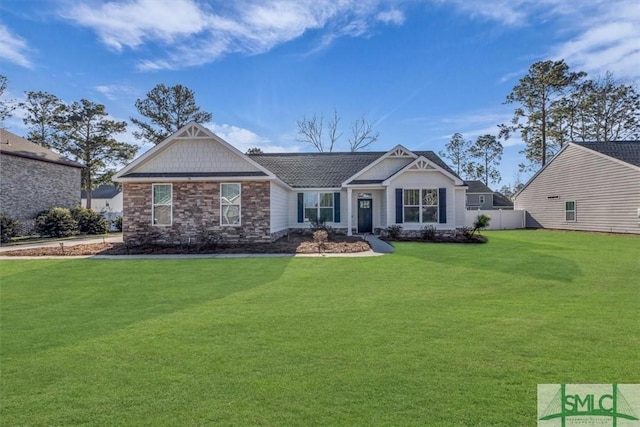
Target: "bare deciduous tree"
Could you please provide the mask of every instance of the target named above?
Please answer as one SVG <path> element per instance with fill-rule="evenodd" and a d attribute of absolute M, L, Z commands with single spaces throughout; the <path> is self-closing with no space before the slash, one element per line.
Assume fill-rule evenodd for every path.
<path fill-rule="evenodd" d="M 351 152 L 355 152 L 366 148 L 375 142 L 376 142 L 379 136 L 379 132 L 373 130 L 371 123 L 369 123 L 363 114 L 363 116 L 352 124 L 352 134 L 349 139 L 350 149 Z"/>
<path fill-rule="evenodd" d="M 298 137 L 297 141 L 310 144 L 320 152 L 332 152 L 335 145 L 338 140 L 342 135 L 342 133 L 338 133 L 338 124 L 340 120 L 337 114 L 337 111 L 334 111 L 334 117 L 327 122 L 327 133 L 329 136 L 327 142 L 323 137 L 324 121 L 324 117 L 322 114 L 319 119 L 315 113 L 309 120 L 306 116 L 301 120 L 297 121 L 299 139 Z"/>
<path fill-rule="evenodd" d="M 332 152 L 343 133 L 339 131 L 339 126 L 340 118 L 335 110 L 333 116 L 330 120 L 325 122 L 324 116 L 318 117 L 315 113 L 311 118 L 303 117 L 303 119 L 297 121 L 298 133 L 299 137 L 297 141 L 311 145 L 320 152 Z M 353 122 L 351 126 L 351 135 L 348 140 L 351 152 L 359 151 L 365 149 L 378 140 L 379 134 L 367 120 L 364 115 L 361 118 Z"/>

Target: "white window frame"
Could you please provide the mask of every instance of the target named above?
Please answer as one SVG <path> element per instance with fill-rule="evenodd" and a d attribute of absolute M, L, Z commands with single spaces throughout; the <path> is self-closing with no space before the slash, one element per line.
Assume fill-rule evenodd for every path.
<path fill-rule="evenodd" d="M 220 225 L 227 227 L 238 227 L 242 225 L 242 187 L 241 183 L 220 183 L 220 195 L 219 193 L 220 200 Z M 238 194 L 239 202 L 237 203 L 223 203 L 223 185 L 237 185 L 239 190 L 239 196 Z M 238 223 L 226 223 L 223 221 L 224 217 L 223 212 L 224 206 L 238 206 Z"/>
<path fill-rule="evenodd" d="M 331 209 L 331 221 L 324 221 L 327 223 L 335 223 L 335 207 L 334 192 L 304 192 L 303 195 L 303 218 L 305 223 L 310 223 L 311 221 L 307 216 L 307 209 L 316 209 L 316 219 L 321 219 L 321 209 Z M 329 199 L 331 202 L 331 206 L 321 206 L 321 195 L 330 195 Z M 307 206 L 306 203 L 307 199 L 307 195 L 313 195 L 315 199 L 316 206 Z"/>
<path fill-rule="evenodd" d="M 439 221 L 439 188 L 410 188 L 408 189 L 403 189 L 403 223 L 412 224 L 437 224 Z M 406 217 L 405 208 L 418 207 L 419 213 L 418 222 L 412 221 L 406 221 Z M 406 205 L 405 199 L 406 191 L 418 191 L 418 205 Z M 435 191 L 436 199 L 435 197 L 436 203 L 435 205 L 429 205 L 423 204 L 423 200 L 424 194 L 422 193 L 427 191 Z M 429 207 L 435 207 L 436 209 L 435 221 L 424 221 L 423 214 L 423 209 Z"/>
<path fill-rule="evenodd" d="M 576 222 L 577 220 L 577 205 L 575 200 L 566 200 L 564 203 L 565 222 Z M 567 208 L 567 203 L 573 203 L 573 209 L 571 210 Z M 568 219 L 567 216 L 569 213 L 573 213 L 573 219 Z"/>
<path fill-rule="evenodd" d="M 152 209 L 151 222 L 152 226 L 163 227 L 167 227 L 172 226 L 173 220 L 173 187 L 171 183 L 153 183 L 151 189 Z M 155 212 L 156 206 L 170 206 L 170 219 L 169 224 L 157 224 L 155 220 Z M 155 195 L 155 186 L 168 186 L 170 190 L 170 199 L 169 203 L 163 204 L 159 203 L 155 203 L 154 197 Z"/>

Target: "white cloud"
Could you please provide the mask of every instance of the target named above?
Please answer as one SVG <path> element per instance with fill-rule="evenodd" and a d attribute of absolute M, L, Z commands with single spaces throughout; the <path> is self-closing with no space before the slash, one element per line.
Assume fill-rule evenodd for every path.
<path fill-rule="evenodd" d="M 636 79 L 640 77 L 640 31 L 640 8 L 636 0 L 619 0 L 613 3 L 609 0 L 570 1 L 562 0 L 488 0 L 481 2 L 462 0 L 438 0 L 439 2 L 452 4 L 462 12 L 472 16 L 497 21 L 505 25 L 518 26 L 536 25 L 549 20 L 555 20 L 556 33 L 550 33 L 548 37 L 563 40 L 557 43 L 547 52 L 540 52 L 548 57 L 542 58 L 565 59 L 572 69 L 596 73 L 611 71 L 618 77 Z M 517 73 L 508 73 L 500 80 L 503 82 L 514 77 Z"/>
<path fill-rule="evenodd" d="M 526 18 L 528 9 L 526 0 L 487 0 L 483 1 L 463 0 L 435 0 L 439 3 L 452 4 L 462 12 L 470 15 L 473 17 L 477 17 L 499 21 L 507 25 L 514 25 L 521 24 Z"/>
<path fill-rule="evenodd" d="M 136 68 L 143 71 L 153 71 L 165 69 L 177 69 L 204 64 L 215 60 L 229 53 L 258 54 L 266 52 L 278 45 L 295 39 L 312 30 L 322 30 L 321 45 L 327 45 L 339 37 L 358 37 L 368 34 L 372 25 L 380 23 L 401 25 L 404 21 L 404 15 L 400 10 L 387 8 L 380 12 L 382 5 L 395 2 L 388 0 L 319 0 L 311 2 L 301 2 L 297 0 L 276 0 L 268 2 L 261 0 L 248 0 L 240 2 L 215 1 L 210 3 L 199 3 L 194 0 L 157 1 L 153 0 L 133 0 L 126 2 L 113 1 L 97 5 L 86 2 L 78 3 L 59 13 L 62 17 L 94 31 L 104 44 L 118 51 L 125 48 L 138 49 L 149 43 L 161 45 L 167 53 L 166 57 L 142 58 Z"/>
<path fill-rule="evenodd" d="M 128 97 L 132 96 L 137 90 L 129 86 L 123 85 L 100 85 L 95 87 L 96 90 L 102 94 L 108 99 L 112 101 L 115 100 L 124 95 Z"/>
<path fill-rule="evenodd" d="M 578 35 L 567 42 L 563 43 L 553 51 L 553 56 L 557 58 L 564 58 L 569 65 L 576 69 L 582 69 L 589 72 L 603 73 L 609 70 L 619 77 L 640 78 L 640 31 L 640 18 L 629 15 L 628 19 L 617 17 L 615 21 L 608 22 L 604 20 L 595 23 Z"/>
<path fill-rule="evenodd" d="M 201 2 L 194 0 L 176 0 L 168 1 L 146 0 L 111 1 L 98 4 L 84 0 L 60 12 L 61 16 L 94 31 L 104 44 L 116 50 L 139 49 L 152 45 L 153 50 L 167 53 L 154 57 L 141 57 L 137 65 L 140 71 L 155 71 L 167 69 L 178 69 L 205 64 L 234 53 L 252 55 L 266 52 L 279 45 L 296 39 L 309 32 L 317 32 L 318 44 L 310 53 L 319 52 L 341 37 L 368 37 L 374 34 L 375 25 L 403 25 L 406 19 L 405 10 L 410 3 L 418 3 L 423 0 L 322 0 L 309 1 L 289 0 L 247 0 L 231 2 L 220 0 Z M 556 31 L 548 36 L 560 41 L 549 51 L 539 53 L 554 58 L 564 58 L 575 69 L 581 68 L 589 72 L 607 69 L 622 77 L 637 77 L 640 73 L 640 44 L 639 40 L 640 10 L 636 0 L 617 0 L 614 5 L 608 0 L 571 1 L 561 0 L 430 0 L 443 6 L 449 6 L 472 18 L 494 21 L 503 26 L 522 27 L 553 21 Z"/>
<path fill-rule="evenodd" d="M 402 25 L 405 21 L 405 17 L 404 13 L 400 10 L 396 9 L 390 9 L 392 10 L 383 11 L 377 14 L 376 19 L 386 24 Z"/>
<path fill-rule="evenodd" d="M 411 121 L 424 121 L 433 131 L 441 133 L 440 139 L 448 141 L 454 133 L 459 132 L 467 139 L 474 141 L 481 135 L 490 134 L 498 137 L 500 130 L 498 124 L 508 124 L 513 116 L 513 112 L 509 110 L 509 107 L 503 107 L 504 111 L 493 110 L 470 112 L 464 114 L 437 119 L 427 118 L 415 118 Z M 523 144 L 519 134 L 513 134 L 507 141 L 500 140 L 504 147 L 518 146 Z"/>
<path fill-rule="evenodd" d="M 124 3 L 110 2 L 99 5 L 82 3 L 73 6 L 61 12 L 61 16 L 94 30 L 105 44 L 117 50 L 127 47 L 134 48 L 148 41 L 155 40 L 170 44 L 180 39 L 200 32 L 205 26 L 202 12 L 196 4 L 190 0 L 157 1 L 153 0 L 135 0 Z"/>
<path fill-rule="evenodd" d="M 258 135 L 250 130 L 227 124 L 222 124 L 208 123 L 203 125 L 239 150 L 244 153 L 250 148 L 256 147 L 261 148 L 263 152 L 267 153 L 282 152 L 295 152 L 300 151 L 300 147 L 296 146 L 292 146 L 288 147 L 279 145 L 274 145 L 269 139 Z"/>
<path fill-rule="evenodd" d="M 26 41 L 22 38 L 12 33 L 5 25 L 0 23 L 0 58 L 7 61 L 26 68 L 32 68 L 33 64 L 27 55 L 29 51 L 29 48 Z"/>

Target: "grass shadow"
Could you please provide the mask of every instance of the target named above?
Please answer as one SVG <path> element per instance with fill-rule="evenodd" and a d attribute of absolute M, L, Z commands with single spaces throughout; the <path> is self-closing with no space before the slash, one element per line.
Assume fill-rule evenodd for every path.
<path fill-rule="evenodd" d="M 582 276 L 581 267 L 570 257 L 556 253 L 568 249 L 561 246 L 551 244 L 513 241 L 492 235 L 486 244 L 420 243 L 400 244 L 396 245 L 397 254 L 401 256 L 409 256 L 457 268 L 462 267 L 473 270 L 480 270 L 518 276 L 525 276 L 537 279 L 565 282 L 571 282 Z"/>
<path fill-rule="evenodd" d="M 57 346 L 73 344 L 83 340 L 106 334 L 133 324 L 186 309 L 192 306 L 220 299 L 256 288 L 276 280 L 283 274 L 291 258 L 247 259 L 233 259 L 91 260 L 68 260 L 15 261 L 3 263 L 0 299 L 3 308 L 0 314 L 2 353 L 9 354 L 31 353 Z M 25 342 L 31 342 L 29 347 L 15 348 Z"/>

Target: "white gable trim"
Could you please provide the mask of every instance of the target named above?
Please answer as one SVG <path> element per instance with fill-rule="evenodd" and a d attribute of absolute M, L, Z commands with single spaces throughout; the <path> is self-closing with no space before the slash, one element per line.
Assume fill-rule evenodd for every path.
<path fill-rule="evenodd" d="M 125 180 L 123 176 L 133 172 L 143 164 L 159 155 L 173 144 L 182 139 L 212 139 L 224 147 L 240 157 L 245 161 L 266 174 L 268 179 L 276 179 L 274 174 L 253 160 L 205 127 L 195 122 L 190 122 L 160 143 L 146 152 L 114 175 L 113 180 L 117 182 Z"/>
<path fill-rule="evenodd" d="M 415 159 L 419 156 L 412 152 L 401 145 L 397 145 L 386 153 L 346 180 L 341 184 L 344 188 L 350 182 L 374 167 L 380 163 L 387 158 L 410 158 Z"/>
<path fill-rule="evenodd" d="M 412 162 L 397 172 L 392 176 L 382 182 L 382 185 L 388 186 L 396 178 L 406 172 L 417 172 L 432 171 L 441 173 L 453 181 L 455 186 L 462 186 L 466 187 L 463 181 L 443 168 L 423 156 L 420 156 Z"/>

